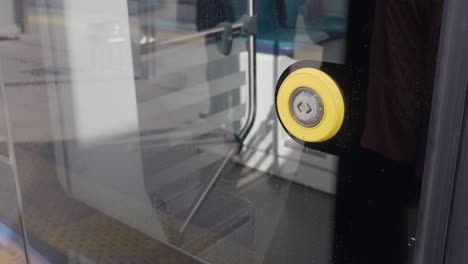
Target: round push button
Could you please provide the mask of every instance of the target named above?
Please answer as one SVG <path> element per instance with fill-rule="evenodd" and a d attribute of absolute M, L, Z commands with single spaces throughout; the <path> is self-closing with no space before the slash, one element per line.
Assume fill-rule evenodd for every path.
<path fill-rule="evenodd" d="M 291 97 L 290 104 L 290 109 L 293 116 L 296 121 L 302 125 L 306 127 L 313 127 L 320 123 L 322 119 L 323 115 L 323 105 L 322 101 L 320 97 L 314 90 L 309 88 L 301 87 L 294 92 Z"/>
<path fill-rule="evenodd" d="M 313 68 L 301 68 L 292 72 L 286 71 L 286 76 L 282 77 L 277 85 L 276 92 L 276 108 L 279 119 L 286 131 L 294 138 L 303 142 L 314 143 L 318 143 L 326 141 L 334 137 L 339 131 L 344 121 L 345 107 L 343 95 L 339 86 L 331 77 L 324 72 Z"/>

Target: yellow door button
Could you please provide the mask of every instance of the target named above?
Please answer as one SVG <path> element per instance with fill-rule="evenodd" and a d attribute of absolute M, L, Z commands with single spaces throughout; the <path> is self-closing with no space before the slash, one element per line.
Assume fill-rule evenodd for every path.
<path fill-rule="evenodd" d="M 278 84 L 276 94 L 276 107 L 279 118 L 283 126 L 289 133 L 289 134 L 302 141 L 312 143 L 318 143 L 326 141 L 334 137 L 340 129 L 343 123 L 345 112 L 345 106 L 343 96 L 341 90 L 338 85 L 332 78 L 322 71 L 312 68 L 301 68 L 290 73 L 282 82 Z"/>
<path fill-rule="evenodd" d="M 319 124 L 323 117 L 323 103 L 320 96 L 313 90 L 305 87 L 302 87 L 295 90 L 292 95 L 290 101 L 290 111 L 297 122 L 306 127 L 313 127 Z"/>

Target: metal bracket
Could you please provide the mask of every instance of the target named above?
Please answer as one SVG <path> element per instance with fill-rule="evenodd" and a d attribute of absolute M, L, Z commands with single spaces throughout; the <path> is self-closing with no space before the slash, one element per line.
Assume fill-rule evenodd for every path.
<path fill-rule="evenodd" d="M 258 22 L 257 24 L 258 19 L 257 15 L 249 16 L 251 15 L 244 15 L 239 19 L 238 23 L 239 22 L 243 25 L 242 28 L 242 32 L 249 35 L 253 35 L 257 34 L 258 30 Z"/>
<path fill-rule="evenodd" d="M 219 52 L 225 56 L 229 55 L 231 53 L 233 44 L 233 27 L 232 23 L 224 22 L 220 24 L 217 26 L 223 29 L 223 31 L 218 35 L 217 40 L 217 45 Z"/>
<path fill-rule="evenodd" d="M 224 22 L 220 24 L 219 23 L 218 28 L 222 28 L 222 32 L 218 36 L 217 41 L 218 49 L 222 54 L 226 56 L 230 54 L 232 50 L 233 37 L 234 25 L 228 22 Z M 250 36 L 251 36 L 256 34 L 258 29 L 257 22 L 257 15 L 252 16 L 244 15 L 237 21 L 236 25 L 242 25 L 240 31 Z"/>

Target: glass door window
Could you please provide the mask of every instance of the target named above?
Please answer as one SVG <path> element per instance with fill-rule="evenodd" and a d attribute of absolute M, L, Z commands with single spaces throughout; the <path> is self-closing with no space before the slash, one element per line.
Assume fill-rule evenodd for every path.
<path fill-rule="evenodd" d="M 262 0 L 28 0 L 14 13 L 21 18 L 17 34 L 0 34 L 0 61 L 6 98 L 19 171 L 16 184 L 24 226 L 14 225 L 16 234 L 25 239 L 31 263 L 198 263 L 411 263 L 416 241 L 417 218 L 427 139 L 444 1 L 400 0 L 391 1 L 319 0 L 272 1 Z"/>

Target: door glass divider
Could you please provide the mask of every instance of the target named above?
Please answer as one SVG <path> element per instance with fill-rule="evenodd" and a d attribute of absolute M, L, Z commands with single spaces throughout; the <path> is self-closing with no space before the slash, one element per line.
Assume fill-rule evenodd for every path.
<path fill-rule="evenodd" d="M 8 152 L 7 156 L 1 155 L 0 160 L 8 165 L 12 172 L 14 179 L 15 184 L 18 207 L 18 214 L 19 222 L 23 240 L 23 245 L 25 256 L 26 263 L 29 264 L 30 260 L 29 243 L 27 231 L 24 218 L 24 211 L 21 188 L 19 180 L 19 175 L 18 170 L 13 136 L 12 131 L 10 116 L 7 97 L 5 86 L 3 81 L 3 77 L 2 68 L 0 64 L 0 93 L 3 115 L 4 113 L 4 122 L 6 130 L 6 140 Z"/>

